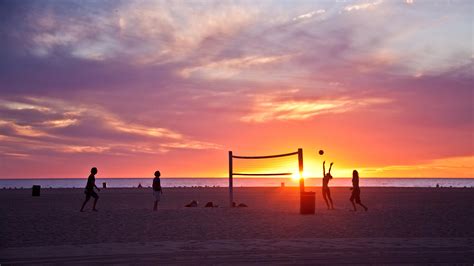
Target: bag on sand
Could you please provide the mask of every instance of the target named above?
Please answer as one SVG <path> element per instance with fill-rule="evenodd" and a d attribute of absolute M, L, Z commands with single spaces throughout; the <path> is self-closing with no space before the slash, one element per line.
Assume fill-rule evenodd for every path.
<path fill-rule="evenodd" d="M 198 206 L 198 202 L 195 200 L 194 200 L 189 203 L 190 204 L 185 205 L 185 207 L 197 207 Z"/>
<path fill-rule="evenodd" d="M 209 208 L 217 207 L 219 206 L 212 203 L 214 202 L 209 202 L 207 203 L 206 203 L 205 207 L 211 207 Z"/>

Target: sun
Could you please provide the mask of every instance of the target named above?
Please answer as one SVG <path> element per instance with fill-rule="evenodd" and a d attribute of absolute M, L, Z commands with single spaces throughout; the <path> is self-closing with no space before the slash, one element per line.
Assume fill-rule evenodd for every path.
<path fill-rule="evenodd" d="M 292 180 L 295 181 L 299 180 L 300 178 L 301 177 L 299 172 L 294 172 L 291 177 Z M 303 174 L 303 179 L 304 177 L 304 172 Z"/>

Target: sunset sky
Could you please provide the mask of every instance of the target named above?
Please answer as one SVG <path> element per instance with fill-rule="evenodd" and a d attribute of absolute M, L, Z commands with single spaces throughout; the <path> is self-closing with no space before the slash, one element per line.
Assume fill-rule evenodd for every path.
<path fill-rule="evenodd" d="M 334 177 L 349 177 L 353 169 L 358 169 L 362 177 L 474 177 L 473 68 L 473 1 L 438 0 L 428 1 L 325 1 L 0 1 L 0 178 L 83 177 L 93 165 L 99 167 L 99 177 L 149 177 L 158 168 L 164 177 L 225 177 L 227 173 L 227 150 L 239 155 L 260 155 L 292 152 L 303 147 L 306 176 L 321 176 L 321 160 L 334 161 Z M 325 149 L 324 157 L 317 154 L 319 149 Z"/>

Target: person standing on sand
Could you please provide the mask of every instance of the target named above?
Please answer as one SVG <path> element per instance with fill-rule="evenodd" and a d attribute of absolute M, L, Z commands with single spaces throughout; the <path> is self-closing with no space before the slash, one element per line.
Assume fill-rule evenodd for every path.
<path fill-rule="evenodd" d="M 156 211 L 157 211 L 158 203 L 160 200 L 162 192 L 162 190 L 160 178 L 161 174 L 160 171 L 155 171 L 155 174 L 154 172 L 155 177 L 153 180 L 153 194 L 155 198 L 153 210 Z"/>
<path fill-rule="evenodd" d="M 356 170 L 353 171 L 353 176 L 352 181 L 353 187 L 351 188 L 352 192 L 350 199 L 351 202 L 355 211 L 357 211 L 356 207 L 355 203 L 360 204 L 364 209 L 366 211 L 369 209 L 364 205 L 362 203 L 360 197 L 359 177 L 358 171 Z"/>
<path fill-rule="evenodd" d="M 334 210 L 333 202 L 331 197 L 330 190 L 328 186 L 329 180 L 333 178 L 330 172 L 333 164 L 333 162 L 331 162 L 328 173 L 325 172 L 325 161 L 323 161 L 323 182 L 322 191 L 323 197 L 326 203 L 328 210 Z M 329 198 L 329 203 L 328 201 Z"/>
<path fill-rule="evenodd" d="M 99 192 L 100 190 L 95 184 L 95 175 L 96 175 L 98 171 L 96 167 L 92 167 L 94 168 L 91 168 L 91 173 L 88 178 L 84 193 L 85 193 L 86 197 L 84 201 L 80 210 L 82 213 L 86 204 L 90 199 L 92 197 L 94 198 L 93 207 L 92 211 L 97 211 L 96 206 L 97 202 L 99 198 L 98 194 L 94 191 L 94 186 Z"/>

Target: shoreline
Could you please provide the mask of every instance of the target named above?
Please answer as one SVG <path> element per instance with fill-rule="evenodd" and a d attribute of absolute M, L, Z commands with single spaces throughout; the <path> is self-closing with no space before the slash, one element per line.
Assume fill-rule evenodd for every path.
<path fill-rule="evenodd" d="M 423 187 L 428 188 L 445 187 L 474 188 L 474 179 L 466 178 L 439 178 L 435 179 L 429 178 L 361 178 L 361 187 Z M 0 189 L 7 188 L 30 188 L 34 185 L 39 185 L 43 188 L 80 188 L 85 186 L 86 178 L 68 179 L 64 179 L 0 179 Z M 162 187 L 168 188 L 197 187 L 217 187 L 219 188 L 228 187 L 228 178 L 162 178 Z M 281 187 L 282 185 L 286 187 L 299 187 L 299 181 L 287 178 L 234 178 L 234 187 Z M 151 186 L 152 178 L 96 178 L 96 184 L 101 188 L 104 182 L 108 188 L 136 188 L 140 185 L 146 187 Z M 351 178 L 335 178 L 329 183 L 330 187 L 351 187 Z M 306 186 L 311 187 L 321 187 L 322 178 L 305 179 Z"/>
<path fill-rule="evenodd" d="M 360 179 L 409 179 L 407 180 L 414 179 L 438 179 L 442 180 L 457 179 L 474 179 L 474 177 L 360 177 Z M 70 180 L 87 179 L 84 177 L 73 177 L 69 178 L 59 177 L 50 177 L 28 178 L 8 178 L 2 177 L 0 180 L 58 180 L 65 179 L 63 180 L 72 179 Z M 228 177 L 161 177 L 161 179 L 224 179 L 228 180 Z M 97 177 L 97 179 L 105 179 L 103 180 L 112 179 L 153 179 L 153 177 Z M 261 177 L 232 177 L 235 179 L 265 179 L 267 178 Z M 305 177 L 305 180 L 310 179 L 320 179 L 323 177 Z M 333 177 L 336 179 L 350 179 L 353 177 Z"/>
<path fill-rule="evenodd" d="M 474 187 L 416 187 L 408 187 L 386 186 L 367 186 L 365 187 L 361 186 L 361 189 L 388 189 L 392 188 L 405 189 L 474 189 Z M 162 186 L 162 188 L 169 189 L 228 189 L 228 187 L 220 186 L 184 186 L 166 187 Z M 277 186 L 233 186 L 234 189 L 238 188 L 261 189 L 270 188 L 268 189 L 273 189 L 277 188 L 282 189 L 288 188 L 289 189 L 299 189 L 299 186 L 287 186 L 283 187 Z M 135 187 L 108 187 L 104 190 L 123 189 L 138 189 L 136 190 L 145 189 L 151 189 L 151 186 L 142 186 L 141 188 Z M 45 187 L 41 186 L 41 190 L 46 189 L 54 190 L 69 189 L 75 190 L 80 189 L 85 189 L 82 187 Z M 1 187 L 0 191 L 5 190 L 31 190 L 31 187 Z M 329 186 L 330 189 L 343 189 L 345 188 L 350 189 L 350 186 Z M 312 189 L 321 189 L 322 186 L 305 186 L 305 190 Z M 105 188 L 98 187 L 102 190 Z"/>

